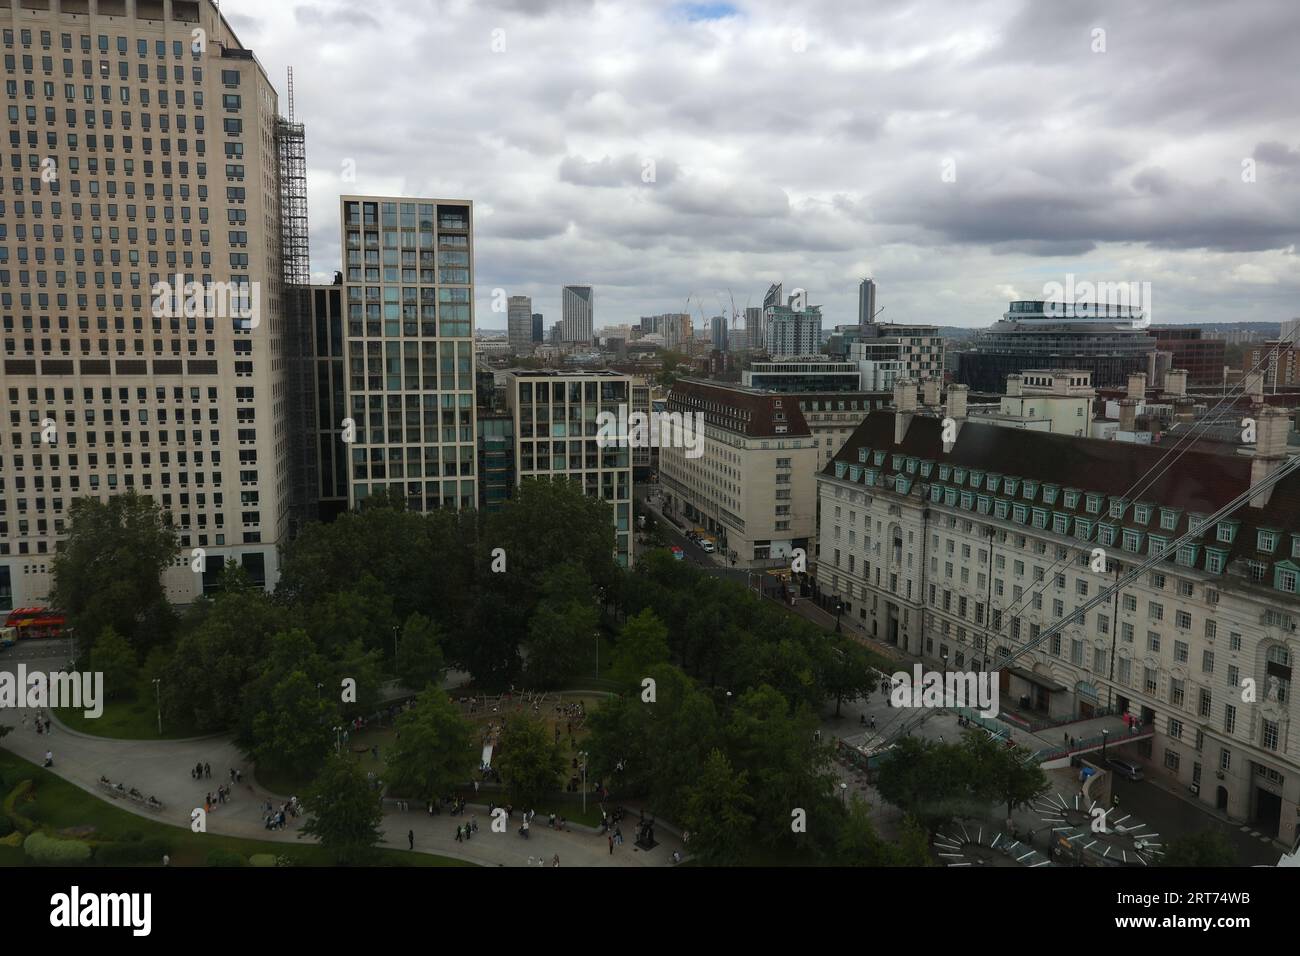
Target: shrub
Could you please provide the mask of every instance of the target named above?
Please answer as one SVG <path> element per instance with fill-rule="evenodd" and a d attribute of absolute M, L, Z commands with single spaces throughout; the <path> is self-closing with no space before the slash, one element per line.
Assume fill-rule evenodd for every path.
<path fill-rule="evenodd" d="M 36 828 L 35 822 L 23 815 L 18 809 L 18 804 L 27 802 L 31 798 L 34 788 L 33 780 L 23 780 L 16 785 L 3 802 L 3 813 L 12 823 L 15 828 L 25 834 L 31 834 Z"/>
<path fill-rule="evenodd" d="M 60 840 L 39 832 L 28 835 L 22 846 L 26 854 L 38 865 L 61 866 L 70 866 L 87 863 L 91 856 L 91 848 L 86 842 L 75 840 Z"/>
<path fill-rule="evenodd" d="M 272 868 L 277 866 L 277 858 L 272 854 L 254 854 L 249 859 L 250 866 L 260 868 Z"/>
<path fill-rule="evenodd" d="M 170 842 L 164 839 L 153 838 L 107 844 L 97 849 L 94 860 L 101 864 L 111 866 L 139 864 L 160 864 L 164 856 L 170 854 Z"/>
<path fill-rule="evenodd" d="M 246 859 L 240 854 L 229 851 L 215 850 L 209 853 L 206 860 L 206 865 L 210 867 L 242 867 L 246 865 Z"/>
<path fill-rule="evenodd" d="M 13 824 L 7 816 L 0 815 L 0 838 L 8 837 L 15 829 Z"/>

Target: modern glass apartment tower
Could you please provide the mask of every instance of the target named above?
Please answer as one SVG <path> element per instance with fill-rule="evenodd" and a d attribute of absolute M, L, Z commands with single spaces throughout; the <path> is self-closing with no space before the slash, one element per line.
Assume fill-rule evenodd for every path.
<path fill-rule="evenodd" d="M 398 491 L 413 511 L 477 507 L 473 290 L 472 201 L 344 196 L 341 201 L 349 418 L 354 426 L 348 502 L 353 509 L 372 496 Z"/>

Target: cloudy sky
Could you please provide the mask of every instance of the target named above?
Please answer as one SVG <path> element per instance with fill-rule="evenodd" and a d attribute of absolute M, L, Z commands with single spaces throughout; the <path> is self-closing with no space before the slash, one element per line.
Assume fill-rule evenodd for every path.
<path fill-rule="evenodd" d="M 530 296 L 549 324 L 559 317 L 560 286 L 577 282 L 595 285 L 597 327 L 685 309 L 710 316 L 760 302 L 770 282 L 805 288 L 833 324 L 855 322 L 858 279 L 875 277 L 884 320 L 983 327 L 1000 317 L 1010 299 L 1042 297 L 1044 284 L 1064 281 L 1149 282 L 1155 322 L 1274 321 L 1300 316 L 1300 70 L 1300 7 L 1292 0 L 1236 0 L 1232 3 L 1070 0 L 736 0 L 720 3 L 581 0 L 224 0 L 225 15 L 282 90 L 286 66 L 295 66 L 297 117 L 307 125 L 314 269 L 328 275 L 339 267 L 338 200 L 341 193 L 471 198 L 476 204 L 478 325 L 504 329 L 506 315 L 492 312 L 493 290 Z"/>

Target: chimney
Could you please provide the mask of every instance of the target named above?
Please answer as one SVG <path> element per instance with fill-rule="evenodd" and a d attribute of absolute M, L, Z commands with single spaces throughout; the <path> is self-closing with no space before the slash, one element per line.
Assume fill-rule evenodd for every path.
<path fill-rule="evenodd" d="M 1243 378 L 1244 392 L 1250 399 L 1252 405 L 1262 405 L 1264 396 L 1264 384 L 1265 374 L 1263 369 L 1247 371 Z"/>
<path fill-rule="evenodd" d="M 1127 398 L 1133 400 L 1141 402 L 1146 400 L 1147 378 L 1146 373 L 1131 373 L 1128 378 L 1128 385 Z"/>
<path fill-rule="evenodd" d="M 959 423 L 966 420 L 968 403 L 969 387 L 965 385 L 951 385 L 948 391 L 947 415 Z"/>
<path fill-rule="evenodd" d="M 924 402 L 925 406 L 932 408 L 939 406 L 940 402 L 940 381 L 936 378 L 930 377 L 923 380 L 922 384 L 924 395 Z"/>
<path fill-rule="evenodd" d="M 1119 430 L 1125 432 L 1135 432 L 1138 404 L 1137 400 L 1129 399 L 1119 402 Z"/>
<path fill-rule="evenodd" d="M 905 437 L 909 424 L 917 409 L 917 389 L 916 382 L 908 377 L 894 382 L 895 429 L 895 444 L 901 444 Z"/>
<path fill-rule="evenodd" d="M 1023 395 L 1023 376 L 1019 374 L 1008 375 L 1006 387 L 1006 395 L 1010 397 L 1018 397 Z"/>
<path fill-rule="evenodd" d="M 1282 408 L 1259 405 L 1252 410 L 1256 421 L 1256 449 L 1252 463 L 1251 484 L 1254 487 L 1283 465 L 1287 458 L 1288 440 L 1291 427 L 1290 412 Z M 1250 504 L 1255 508 L 1264 508 L 1268 504 L 1272 494 L 1271 490 L 1252 497 Z"/>
<path fill-rule="evenodd" d="M 1177 398 L 1186 397 L 1189 372 L 1185 370 L 1171 370 L 1166 373 L 1164 390 L 1166 395 Z"/>

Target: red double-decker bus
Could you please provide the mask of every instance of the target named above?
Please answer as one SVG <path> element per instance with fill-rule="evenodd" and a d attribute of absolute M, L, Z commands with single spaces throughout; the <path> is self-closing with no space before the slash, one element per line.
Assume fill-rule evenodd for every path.
<path fill-rule="evenodd" d="M 64 637 L 66 628 L 66 620 L 62 612 L 45 608 L 23 608 L 10 612 L 5 622 L 5 628 L 15 628 L 19 639 L 48 639 Z"/>

